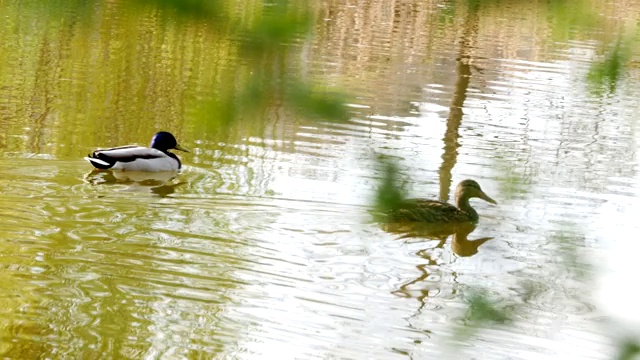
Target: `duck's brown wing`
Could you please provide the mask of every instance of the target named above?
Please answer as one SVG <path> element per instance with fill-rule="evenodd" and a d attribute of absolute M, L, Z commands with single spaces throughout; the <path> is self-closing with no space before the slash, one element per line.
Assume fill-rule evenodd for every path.
<path fill-rule="evenodd" d="M 457 208 L 453 205 L 433 200 L 421 199 L 407 199 L 397 207 L 389 212 L 388 222 L 416 222 L 439 223 L 460 222 L 469 221 L 468 215 Z"/>

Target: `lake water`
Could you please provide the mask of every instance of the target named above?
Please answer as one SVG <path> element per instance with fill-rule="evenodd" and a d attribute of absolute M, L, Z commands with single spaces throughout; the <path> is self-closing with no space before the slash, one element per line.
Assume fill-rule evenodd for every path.
<path fill-rule="evenodd" d="M 308 30 L 275 45 L 276 53 L 246 50 L 246 33 L 279 6 L 260 2 L 224 2 L 220 8 L 172 9 L 172 2 L 129 4 L 122 0 L 46 6 L 35 2 L 0 3 L 0 258 L 0 354 L 3 358 L 94 359 L 266 358 L 301 359 L 467 359 L 609 359 L 615 356 L 622 341 L 640 338 L 640 315 L 637 311 L 638 233 L 638 123 L 640 2 L 584 0 L 568 5 L 563 2 L 387 1 L 326 0 L 309 5 L 288 4 L 287 16 L 311 23 Z M 481 220 L 472 233 L 445 240 L 402 236 L 373 221 L 370 211 L 384 172 L 378 156 L 394 160 L 409 195 L 452 201 L 454 186 L 465 178 L 474 178 L 499 205 L 473 200 Z M 176 177 L 97 173 L 81 158 L 96 148 L 134 143 L 145 144 L 158 129 L 170 130 L 191 153 L 179 153 L 185 167 Z M 244 96 L 259 79 L 298 78 L 311 86 L 347 94 L 350 116 L 346 121 L 308 116 L 293 110 L 276 86 Z M 511 315 L 504 324 L 471 321 L 469 303 L 478 292 Z"/>

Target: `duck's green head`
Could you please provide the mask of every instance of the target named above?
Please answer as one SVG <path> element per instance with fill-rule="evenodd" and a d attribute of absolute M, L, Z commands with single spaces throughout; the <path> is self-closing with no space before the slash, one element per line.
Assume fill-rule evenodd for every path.
<path fill-rule="evenodd" d="M 178 144 L 176 139 L 171 133 L 164 131 L 160 131 L 153 136 L 150 147 L 163 151 L 168 151 L 166 150 L 174 149 L 182 151 L 189 152 L 190 151 Z"/>

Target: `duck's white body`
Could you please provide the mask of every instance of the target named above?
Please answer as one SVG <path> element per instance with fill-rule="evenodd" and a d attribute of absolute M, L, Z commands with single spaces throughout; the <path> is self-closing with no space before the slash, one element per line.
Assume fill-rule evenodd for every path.
<path fill-rule="evenodd" d="M 107 169 L 127 171 L 158 172 L 167 171 L 178 171 L 181 167 L 181 163 L 176 155 L 167 150 L 173 148 L 184 151 L 188 151 L 177 143 L 171 134 L 163 132 L 156 134 L 152 142 L 152 147 L 145 147 L 134 145 L 125 146 L 113 148 L 95 150 L 90 156 L 83 158 L 88 161 L 95 167 L 99 169 Z M 157 134 L 162 134 L 159 138 Z"/>

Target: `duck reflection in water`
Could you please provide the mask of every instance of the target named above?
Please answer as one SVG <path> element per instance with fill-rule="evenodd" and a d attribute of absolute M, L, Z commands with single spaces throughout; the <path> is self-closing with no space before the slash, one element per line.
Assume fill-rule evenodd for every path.
<path fill-rule="evenodd" d="M 441 224 L 435 223 L 387 223 L 382 226 L 385 231 L 401 235 L 397 240 L 407 240 L 415 238 L 422 239 L 438 240 L 438 244 L 433 248 L 442 248 L 446 242 L 447 238 L 452 235 L 452 241 L 451 248 L 454 253 L 461 257 L 465 257 L 474 255 L 478 252 L 478 248 L 486 242 L 494 238 L 492 237 L 486 237 L 469 240 L 468 235 L 475 230 L 476 226 L 473 222 L 465 222 L 463 223 Z"/>
<path fill-rule="evenodd" d="M 149 192 L 164 197 L 173 194 L 176 188 L 186 182 L 175 182 L 171 181 L 179 174 L 177 171 L 152 172 L 130 171 L 124 172 L 120 171 L 100 170 L 95 169 L 84 176 L 84 180 L 94 185 L 129 185 L 121 191 L 144 192 Z"/>
<path fill-rule="evenodd" d="M 412 238 L 438 240 L 437 245 L 419 249 L 415 254 L 427 261 L 416 266 L 418 276 L 402 284 L 391 293 L 400 296 L 410 298 L 415 298 L 421 303 L 419 310 L 430 303 L 427 299 L 443 291 L 443 284 L 438 280 L 433 280 L 443 277 L 442 256 L 438 249 L 442 249 L 448 237 L 452 235 L 451 251 L 459 257 L 467 257 L 478 253 L 478 248 L 494 237 L 486 237 L 473 240 L 469 240 L 468 235 L 477 228 L 473 222 L 451 224 L 431 224 L 423 223 L 385 224 L 385 231 L 403 234 L 398 238 L 407 241 Z"/>

